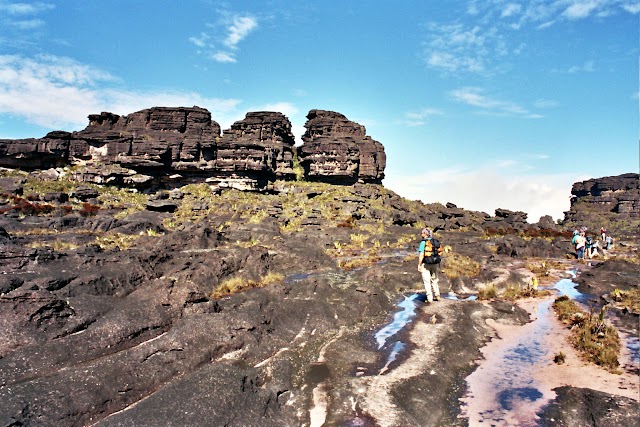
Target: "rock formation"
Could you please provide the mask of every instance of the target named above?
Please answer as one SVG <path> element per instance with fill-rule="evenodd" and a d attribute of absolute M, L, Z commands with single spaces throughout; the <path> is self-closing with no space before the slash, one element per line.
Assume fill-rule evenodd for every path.
<path fill-rule="evenodd" d="M 263 189 L 275 179 L 293 179 L 296 175 L 294 169 L 294 139 L 289 118 L 278 112 L 251 112 L 222 134 L 219 124 L 212 120 L 210 112 L 200 107 L 155 107 L 123 116 L 107 112 L 89 115 L 89 125 L 84 130 L 77 132 L 54 131 L 39 139 L 0 140 L 0 166 L 30 170 L 42 170 L 72 166 L 71 178 L 78 181 L 143 188 L 175 188 L 189 183 L 206 182 L 222 187 L 232 187 L 240 189 Z M 364 127 L 349 121 L 342 114 L 312 109 L 307 126 L 306 143 L 301 148 L 302 162 L 309 180 L 327 180 L 335 183 L 350 184 L 358 181 L 380 183 L 383 177 L 386 160 L 383 146 L 366 135 Z"/>
<path fill-rule="evenodd" d="M 384 169 L 386 165 L 386 157 L 383 145 L 366 135 L 365 127 L 349 120 L 343 115 L 337 112 L 321 110 L 311 110 L 307 116 L 306 132 L 302 137 L 304 143 L 299 149 L 299 158 L 308 179 L 318 181 L 352 184 L 359 181 L 366 183 L 380 183 L 384 177 Z"/>
<path fill-rule="evenodd" d="M 586 226 L 593 230 L 597 230 L 602 226 L 610 230 L 617 230 L 626 229 L 637 232 L 637 228 L 640 224 L 640 175 L 636 173 L 629 173 L 621 175 L 605 177 L 578 182 L 573 185 L 571 193 L 571 205 L 570 210 L 566 212 L 564 221 L 567 225 Z"/>
<path fill-rule="evenodd" d="M 630 217 L 640 217 L 640 175 L 636 173 L 630 173 L 621 175 L 605 177 L 574 183 L 571 193 L 572 209 L 576 204 L 581 203 L 588 205 L 601 212 L 614 212 Z"/>

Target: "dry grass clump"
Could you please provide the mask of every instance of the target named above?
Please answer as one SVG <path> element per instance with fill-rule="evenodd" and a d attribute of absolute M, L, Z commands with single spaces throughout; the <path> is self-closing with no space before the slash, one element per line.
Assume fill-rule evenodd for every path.
<path fill-rule="evenodd" d="M 616 329 L 604 321 L 605 306 L 603 306 L 598 315 L 585 312 L 565 295 L 555 300 L 553 306 L 560 320 L 565 324 L 569 326 L 572 332 L 570 339 L 571 343 L 585 360 L 595 363 L 613 373 L 620 373 L 618 369 L 619 364 L 618 359 L 621 343 Z"/>
<path fill-rule="evenodd" d="M 24 191 L 27 195 L 31 193 L 41 195 L 48 193 L 62 192 L 63 193 L 71 193 L 78 187 L 79 183 L 66 178 L 60 178 L 56 180 L 48 180 L 29 177 L 24 186 Z M 93 186 L 89 183 L 82 183 L 83 186 Z"/>
<path fill-rule="evenodd" d="M 640 313 L 640 289 L 634 288 L 627 290 L 622 290 L 615 288 L 610 294 L 611 299 L 613 300 L 616 306 L 622 308 L 626 308 L 631 311 L 636 313 Z"/>
<path fill-rule="evenodd" d="M 81 246 L 75 243 L 74 243 L 57 240 L 54 240 L 49 242 L 33 242 L 27 245 L 33 249 L 49 247 L 56 251 L 74 250 Z"/>
<path fill-rule="evenodd" d="M 339 267 L 345 270 L 349 270 L 367 266 L 374 264 L 382 259 L 375 254 L 370 254 L 364 257 L 360 257 L 346 260 L 341 260 L 337 263 Z"/>
<path fill-rule="evenodd" d="M 100 189 L 100 194 L 97 199 L 101 202 L 104 209 L 122 209 L 122 211 L 113 216 L 117 219 L 123 219 L 137 212 L 145 210 L 145 206 L 149 199 L 148 195 L 139 192 L 128 188 L 121 188 L 110 186 L 108 186 Z"/>
<path fill-rule="evenodd" d="M 479 290 L 477 297 L 478 300 L 489 300 L 494 299 L 498 296 L 498 292 L 495 286 L 496 285 L 491 284 Z"/>
<path fill-rule="evenodd" d="M 442 273 L 450 279 L 455 279 L 461 277 L 468 277 L 470 278 L 478 276 L 481 270 L 481 265 L 476 261 L 464 255 L 454 252 L 450 252 L 443 258 L 444 260 L 442 266 Z"/>
<path fill-rule="evenodd" d="M 540 291 L 528 285 L 523 285 L 520 283 L 512 282 L 507 284 L 506 288 L 500 296 L 501 298 L 509 301 L 513 301 L 524 298 L 533 298 L 551 294 L 551 292 L 547 290 Z"/>
<path fill-rule="evenodd" d="M 554 359 L 553 359 L 556 364 L 561 364 L 565 363 L 566 357 L 566 355 L 561 351 L 554 355 Z"/>
<path fill-rule="evenodd" d="M 109 233 L 102 236 L 96 237 L 96 244 L 102 248 L 108 250 L 117 248 L 121 250 L 126 250 L 134 246 L 136 241 L 142 236 L 140 235 L 132 235 L 120 233 Z"/>
<path fill-rule="evenodd" d="M 258 280 L 249 279 L 241 276 L 238 276 L 227 279 L 222 282 L 214 289 L 210 295 L 211 298 L 218 299 L 233 294 L 245 291 L 249 289 L 263 287 L 283 283 L 284 277 L 282 274 L 269 272 Z"/>

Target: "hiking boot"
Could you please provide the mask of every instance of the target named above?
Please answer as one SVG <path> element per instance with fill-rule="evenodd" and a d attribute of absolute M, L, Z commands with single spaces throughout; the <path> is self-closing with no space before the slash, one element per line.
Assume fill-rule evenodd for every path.
<path fill-rule="evenodd" d="M 434 302 L 435 301 L 439 301 L 440 299 L 441 298 L 437 295 L 433 297 Z"/>

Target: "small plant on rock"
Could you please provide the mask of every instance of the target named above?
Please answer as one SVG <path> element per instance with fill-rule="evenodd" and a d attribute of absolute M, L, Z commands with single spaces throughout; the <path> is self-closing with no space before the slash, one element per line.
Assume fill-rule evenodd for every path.
<path fill-rule="evenodd" d="M 592 313 L 586 313 L 573 301 L 565 296 L 556 299 L 553 306 L 560 320 L 569 326 L 572 332 L 570 339 L 572 345 L 576 348 L 583 358 L 597 364 L 614 373 L 618 373 L 618 356 L 621 346 L 620 340 L 616 328 L 605 323 L 605 308 L 603 307 L 597 316 Z"/>
<path fill-rule="evenodd" d="M 494 299 L 497 297 L 498 293 L 496 287 L 492 284 L 489 285 L 479 290 L 477 297 L 478 300 L 487 300 Z"/>

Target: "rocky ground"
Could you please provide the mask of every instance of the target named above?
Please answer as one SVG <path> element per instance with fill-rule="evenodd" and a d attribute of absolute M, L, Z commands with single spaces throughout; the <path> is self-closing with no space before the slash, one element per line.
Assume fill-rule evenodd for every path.
<path fill-rule="evenodd" d="M 608 304 L 629 333 L 638 333 L 638 312 L 611 298 L 611 291 L 638 288 L 638 236 L 621 236 L 615 251 L 589 266 L 571 260 L 570 225 L 527 224 L 518 213 L 501 210 L 493 217 L 451 206 L 426 205 L 401 198 L 378 185 L 335 186 L 279 183 L 267 194 L 250 194 L 233 191 L 211 193 L 207 186 L 194 186 L 150 196 L 89 186 L 43 190 L 29 180 L 4 181 L 0 225 L 0 425 L 101 426 L 296 426 L 300 425 L 389 426 L 468 425 L 459 403 L 467 391 L 465 379 L 476 368 L 484 345 L 496 337 L 492 322 L 514 325 L 527 324 L 530 315 L 509 295 L 527 290 L 534 273 L 547 285 L 568 268 L 578 267 L 578 281 L 599 305 Z M 380 348 L 375 335 L 399 310 L 399 302 L 421 291 L 416 252 L 421 226 L 432 226 L 447 249 L 441 275 L 441 292 L 459 296 L 428 305 L 418 293 L 414 320 L 397 334 L 404 346 L 391 363 L 389 342 Z M 539 414 L 542 425 L 633 425 L 638 415 L 638 400 L 570 386 L 556 389 L 558 397 Z M 463 299 L 493 285 L 499 296 L 483 301 Z"/>

